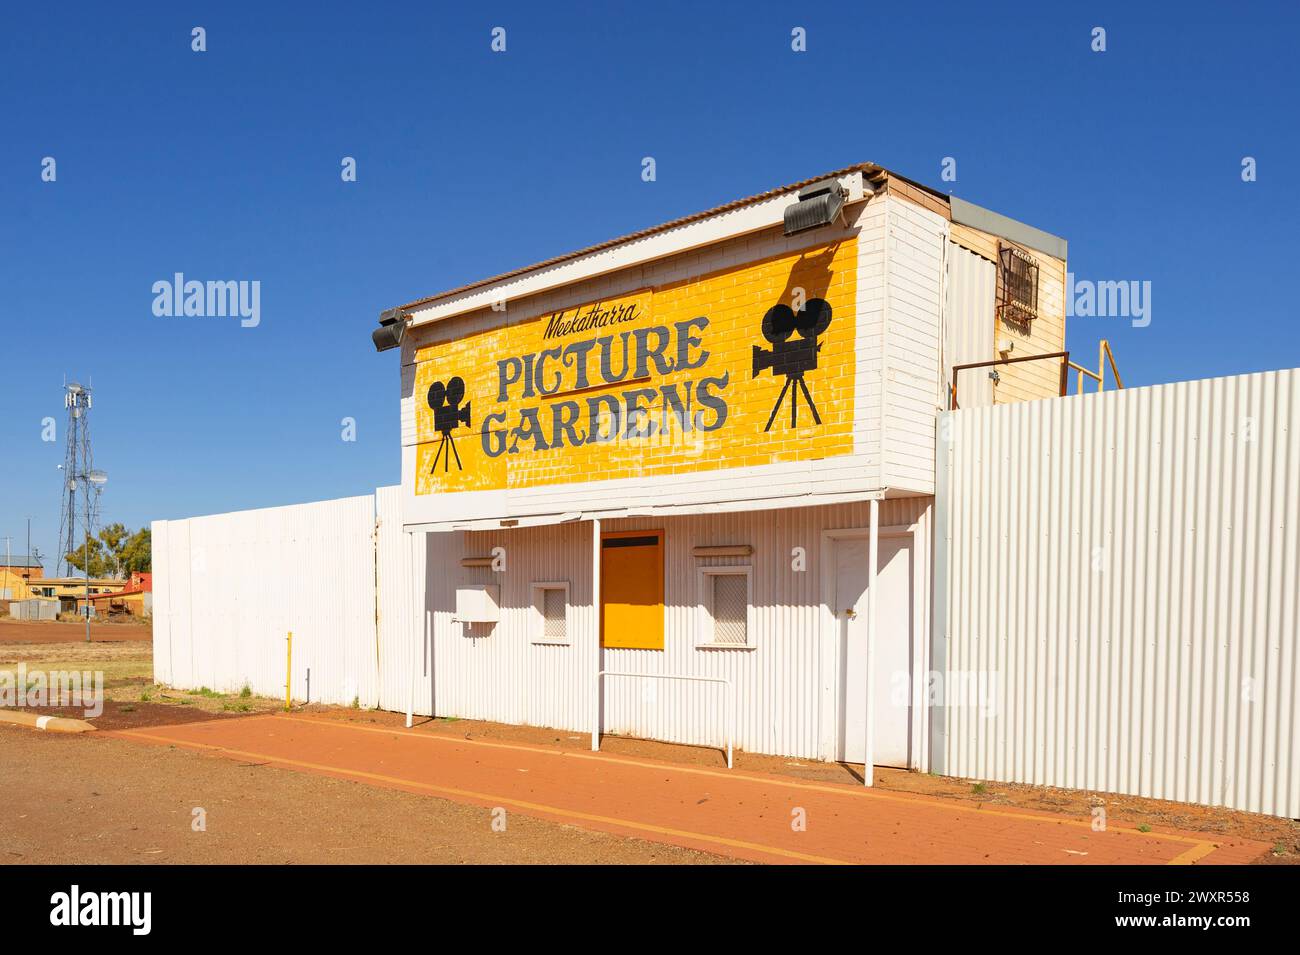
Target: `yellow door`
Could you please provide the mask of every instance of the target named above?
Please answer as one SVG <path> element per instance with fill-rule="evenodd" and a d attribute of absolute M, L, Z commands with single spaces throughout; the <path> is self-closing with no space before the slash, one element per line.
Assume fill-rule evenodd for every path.
<path fill-rule="evenodd" d="M 601 559 L 602 642 L 605 647 L 663 650 L 664 646 L 664 580 L 662 531 L 618 531 L 601 534 Z"/>

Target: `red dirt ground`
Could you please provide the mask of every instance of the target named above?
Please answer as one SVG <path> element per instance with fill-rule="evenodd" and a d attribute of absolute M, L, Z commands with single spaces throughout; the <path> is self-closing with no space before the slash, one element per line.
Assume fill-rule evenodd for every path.
<path fill-rule="evenodd" d="M 43 644 L 84 642 L 86 625 L 82 622 L 34 621 L 20 621 L 0 618 L 0 644 Z M 91 622 L 91 642 L 147 642 L 152 640 L 152 627 L 137 623 L 108 624 Z"/>
<path fill-rule="evenodd" d="M 719 864 L 735 860 L 639 839 L 627 839 L 510 813 L 504 832 L 484 808 L 436 798 L 178 748 L 142 745 L 99 732 L 77 735 L 51 734 L 0 724 L 0 775 L 5 783 L 0 803 L 0 867 L 9 864 L 214 864 L 237 865 L 355 864 Z M 196 832 L 193 813 L 197 807 L 206 812 L 206 827 Z"/>
<path fill-rule="evenodd" d="M 1031 810 L 967 804 L 948 799 L 748 772 L 690 766 L 605 753 L 463 738 L 432 732 L 381 727 L 299 714 L 251 717 L 109 732 L 104 735 L 202 752 L 487 807 L 499 807 L 546 820 L 760 862 L 883 863 L 1028 863 L 1032 864 L 1221 863 L 1250 862 L 1270 850 L 1266 843 L 1158 827 L 1146 832 L 1113 823 L 1103 832 L 1094 832 L 1087 820 Z M 792 824 L 797 817 L 807 820 L 804 830 Z"/>

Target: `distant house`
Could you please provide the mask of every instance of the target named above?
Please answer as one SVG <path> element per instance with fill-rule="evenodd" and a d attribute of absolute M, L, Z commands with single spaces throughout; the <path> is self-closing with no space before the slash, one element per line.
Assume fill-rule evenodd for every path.
<path fill-rule="evenodd" d="M 121 589 L 103 591 L 96 593 L 93 585 L 90 601 L 94 608 L 96 616 L 111 616 L 123 614 L 138 617 L 150 616 L 152 609 L 152 574 L 147 572 L 133 572 L 129 579 Z M 79 611 L 83 610 L 85 601 L 83 594 L 76 607 Z"/>
<path fill-rule="evenodd" d="M 0 562 L 0 601 L 24 599 L 31 595 L 29 591 L 31 586 L 28 580 L 23 577 L 18 568 L 8 569 Z"/>
<path fill-rule="evenodd" d="M 18 577 L 25 580 L 43 579 L 43 566 L 40 559 L 26 555 L 12 555 L 4 560 L 3 568 L 11 572 Z"/>
<path fill-rule="evenodd" d="M 88 581 L 83 577 L 60 577 L 35 580 L 29 582 L 31 596 L 59 598 L 66 601 L 85 596 Z M 110 578 L 90 578 L 89 587 L 92 596 L 104 593 L 116 592 L 128 588 L 128 581 Z"/>
<path fill-rule="evenodd" d="M 137 616 L 148 615 L 152 604 L 152 574 L 148 572 L 132 572 L 127 580 L 104 578 L 66 577 L 45 578 L 40 563 L 23 556 L 14 556 L 7 567 L 0 556 L 0 601 L 14 601 L 38 598 L 58 602 L 58 613 L 84 613 L 87 587 L 96 615 L 125 612 Z"/>

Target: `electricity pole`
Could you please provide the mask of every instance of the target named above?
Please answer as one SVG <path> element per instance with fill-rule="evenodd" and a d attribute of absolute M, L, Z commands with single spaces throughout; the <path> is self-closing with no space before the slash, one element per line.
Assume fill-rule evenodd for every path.
<path fill-rule="evenodd" d="M 84 555 L 84 568 L 86 576 L 85 591 L 85 628 L 86 642 L 91 643 L 90 622 L 91 618 L 89 553 L 91 518 L 90 513 L 90 482 L 83 479 L 85 502 L 85 532 Z"/>

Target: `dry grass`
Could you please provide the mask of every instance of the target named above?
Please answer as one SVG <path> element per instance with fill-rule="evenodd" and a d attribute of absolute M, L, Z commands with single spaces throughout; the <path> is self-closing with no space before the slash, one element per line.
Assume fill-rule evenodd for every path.
<path fill-rule="evenodd" d="M 219 692 L 206 688 L 191 690 L 176 690 L 154 682 L 152 672 L 152 649 L 148 643 L 49 643 L 45 644 L 0 644 L 0 670 L 14 670 L 20 662 L 29 669 L 103 672 L 105 701 L 124 703 L 144 702 L 189 707 L 199 711 L 253 713 L 276 709 L 280 701 L 254 695 L 246 689 L 241 692 Z"/>

